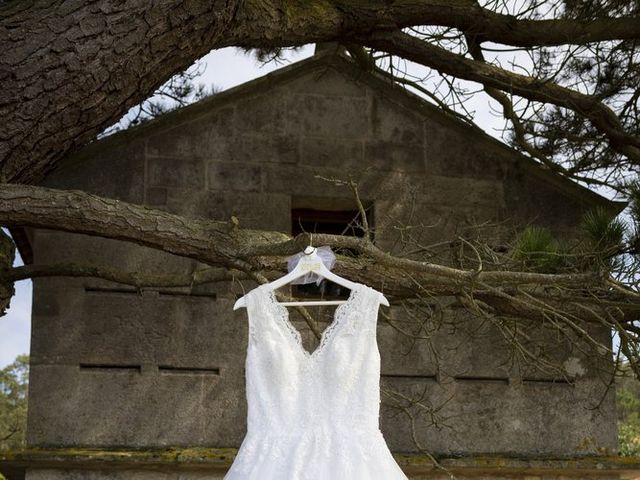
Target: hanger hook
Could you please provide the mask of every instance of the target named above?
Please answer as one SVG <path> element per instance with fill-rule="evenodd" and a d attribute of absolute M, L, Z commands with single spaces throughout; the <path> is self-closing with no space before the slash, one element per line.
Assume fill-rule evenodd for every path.
<path fill-rule="evenodd" d="M 312 235 L 313 235 L 310 231 L 310 238 L 309 245 L 305 248 L 304 253 L 307 255 L 311 255 L 315 249 L 312 244 Z"/>

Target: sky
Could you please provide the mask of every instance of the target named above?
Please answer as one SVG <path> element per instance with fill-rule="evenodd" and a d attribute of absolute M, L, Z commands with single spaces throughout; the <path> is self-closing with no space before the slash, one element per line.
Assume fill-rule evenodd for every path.
<path fill-rule="evenodd" d="M 284 66 L 275 62 L 261 64 L 252 56 L 238 49 L 231 47 L 211 52 L 200 60 L 204 65 L 204 74 L 196 80 L 208 87 L 213 84 L 220 90 L 225 90 Z M 10 364 L 18 354 L 29 353 L 32 292 L 32 282 L 28 280 L 16 282 L 16 294 L 11 301 L 7 315 L 0 317 L 0 368 Z M 497 113 L 498 109 L 496 102 L 483 94 L 478 94 L 468 104 L 468 108 L 475 112 L 475 122 L 489 134 L 500 139 L 500 130 L 504 124 L 504 119 Z M 295 52 L 288 53 L 285 57 L 288 62 L 296 61 L 313 55 L 314 45 L 307 45 Z M 520 56 L 517 52 L 510 55 L 524 66 L 529 58 Z M 417 66 L 409 64 L 405 67 L 420 76 Z M 22 265 L 22 261 L 17 254 L 15 265 Z M 468 83 L 470 89 L 477 90 L 477 85 Z"/>
<path fill-rule="evenodd" d="M 29 352 L 30 332 L 31 303 L 32 299 L 32 284 L 31 280 L 26 280 L 15 283 L 16 294 L 11 300 L 9 308 L 5 316 L 0 317 L 0 369 L 13 361 L 17 355 Z M 22 258 L 17 254 L 14 262 L 14 266 L 18 266 L 23 265 Z M 9 233 L 7 229 L 1 228 L 5 233 Z"/>

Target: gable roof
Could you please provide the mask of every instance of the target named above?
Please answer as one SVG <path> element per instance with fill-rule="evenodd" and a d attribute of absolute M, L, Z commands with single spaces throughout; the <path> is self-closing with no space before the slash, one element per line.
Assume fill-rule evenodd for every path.
<path fill-rule="evenodd" d="M 403 87 L 380 75 L 364 71 L 350 58 L 334 49 L 325 49 L 310 57 L 286 66 L 227 90 L 220 92 L 189 105 L 166 113 L 156 118 L 91 142 L 72 154 L 60 161 L 56 169 L 78 162 L 100 149 L 129 141 L 144 133 L 148 133 L 183 120 L 191 120 L 207 113 L 214 109 L 248 96 L 262 93 L 281 83 L 295 79 L 320 68 L 332 67 L 353 81 L 362 83 L 373 89 L 381 92 L 385 97 L 422 116 L 427 116 L 455 129 L 470 129 L 481 138 L 508 153 L 529 174 L 538 176 L 559 190 L 588 204 L 603 206 L 614 214 L 618 214 L 627 206 L 627 202 L 610 200 L 577 183 L 546 168 L 536 161 L 489 135 L 477 126 L 465 122 L 456 116 L 441 109 Z M 28 237 L 21 227 L 11 227 L 10 231 L 25 263 L 31 263 L 33 256 Z"/>
<path fill-rule="evenodd" d="M 421 97 L 377 74 L 364 71 L 354 61 L 342 54 L 330 49 L 313 56 L 291 64 L 252 80 L 205 98 L 192 104 L 166 113 L 156 118 L 94 141 L 60 162 L 59 168 L 69 163 L 73 163 L 92 153 L 95 148 L 102 148 L 130 140 L 143 133 L 147 133 L 184 120 L 191 120 L 212 110 L 246 96 L 258 94 L 267 91 L 278 84 L 300 77 L 319 68 L 332 67 L 352 80 L 366 85 L 381 92 L 387 98 L 414 112 L 437 120 L 454 129 L 470 129 L 481 138 L 508 153 L 529 173 L 541 177 L 565 193 L 588 204 L 604 206 L 615 214 L 619 213 L 627 206 L 627 202 L 610 200 L 575 182 L 548 169 L 536 161 L 489 135 L 476 125 L 469 124 L 432 104 Z"/>

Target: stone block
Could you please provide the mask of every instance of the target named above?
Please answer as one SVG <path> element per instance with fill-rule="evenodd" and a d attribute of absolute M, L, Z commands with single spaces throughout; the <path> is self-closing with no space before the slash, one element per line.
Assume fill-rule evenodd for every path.
<path fill-rule="evenodd" d="M 205 166 L 204 161 L 200 158 L 158 157 L 149 156 L 147 159 L 148 183 L 149 187 L 169 187 L 190 188 L 196 191 L 205 189 Z"/>
<path fill-rule="evenodd" d="M 422 377 L 427 380 L 437 374 L 437 363 L 431 352 L 427 341 L 412 338 L 400 332 L 382 320 L 381 314 L 378 323 L 377 342 L 382 360 L 382 376 L 399 377 L 405 376 L 418 379 Z M 419 318 L 411 319 L 408 314 L 398 312 L 396 306 L 389 309 L 382 307 L 391 316 L 395 327 L 405 332 L 412 332 L 420 336 Z"/>
<path fill-rule="evenodd" d="M 312 94 L 332 97 L 336 96 L 341 97 L 360 97 L 364 98 L 367 92 L 367 88 L 362 84 L 355 81 L 351 78 L 347 78 L 344 74 L 329 66 L 324 66 L 301 77 L 296 78 L 291 81 L 286 83 L 284 87 L 291 93 L 300 94 Z"/>
<path fill-rule="evenodd" d="M 34 280 L 34 301 L 31 384 L 33 394 L 29 411 L 29 441 L 31 445 L 143 445 L 149 442 L 161 445 L 239 445 L 244 433 L 246 412 L 242 371 L 247 338 L 247 325 L 242 312 L 232 313 L 233 298 L 224 297 L 228 286 L 221 284 L 211 291 L 215 296 L 183 296 L 179 292 L 143 291 L 141 295 L 129 287 L 99 280 L 42 278 Z M 58 242 L 69 245 L 68 260 L 72 261 L 89 253 L 89 261 L 107 265 L 107 259 L 124 260 L 125 266 L 137 265 L 140 270 L 150 272 L 182 267 L 192 268 L 195 262 L 124 242 L 56 232 L 46 235 L 38 235 L 39 258 L 45 262 L 43 245 Z M 93 251 L 88 245 L 104 243 Z M 122 254 L 117 253 L 120 246 L 126 247 Z M 182 262 L 171 262 L 172 257 Z"/>
<path fill-rule="evenodd" d="M 329 178 L 342 178 L 346 179 L 349 169 L 342 170 L 334 168 L 330 169 L 313 166 L 264 165 L 265 179 L 265 191 L 268 191 L 281 194 L 324 197 L 346 197 L 350 193 L 343 187 L 337 186 L 332 182 L 316 177 L 317 174 Z M 290 180 L 295 177 L 295 181 Z"/>
<path fill-rule="evenodd" d="M 246 428 L 243 420 L 245 413 L 241 353 L 246 347 L 246 340 L 230 342 L 226 339 L 227 345 L 234 345 L 239 356 L 235 361 L 215 361 L 220 371 L 204 370 L 202 358 L 195 364 L 136 363 L 135 358 L 121 357 L 119 363 L 98 360 L 97 355 L 79 365 L 59 358 L 56 364 L 32 364 L 30 375 L 33 380 L 28 422 L 28 443 L 32 446 L 84 446 L 109 447 L 126 445 L 139 447 L 192 446 L 228 446 L 241 439 Z M 147 351 L 146 356 L 158 356 L 152 351 Z M 144 349 L 154 349 L 148 342 Z"/>
<path fill-rule="evenodd" d="M 509 380 L 512 375 L 509 367 L 511 358 L 514 353 L 504 338 L 504 333 L 486 319 L 477 317 L 465 310 L 460 310 L 446 313 L 437 319 L 439 323 L 433 324 L 432 340 L 434 355 L 437 355 L 442 365 L 447 365 L 442 372 L 443 377 L 453 378 L 468 379 L 484 379 L 488 381 L 492 379 L 499 383 L 504 383 Z"/>
<path fill-rule="evenodd" d="M 582 220 L 582 216 L 590 207 L 585 201 L 578 198 L 567 189 L 561 189 L 548 180 L 532 174 L 528 169 L 516 164 L 508 169 L 505 175 L 504 187 L 506 204 L 510 206 L 508 214 L 511 223 L 533 223 L 548 228 L 557 235 L 575 236 Z"/>
<path fill-rule="evenodd" d="M 150 187 L 146 189 L 146 199 L 145 204 L 149 206 L 161 206 L 166 205 L 167 199 L 167 189 L 163 187 Z"/>
<path fill-rule="evenodd" d="M 147 154 L 151 156 L 169 156 L 183 158 L 207 158 L 210 152 L 215 149 L 218 143 L 234 134 L 234 127 L 235 105 L 218 109 L 195 118 L 173 124 L 169 124 L 159 129 L 146 134 L 147 140 Z"/>
<path fill-rule="evenodd" d="M 391 392 L 395 389 L 411 399 L 420 400 L 434 410 L 434 417 L 420 417 L 421 412 L 416 411 L 419 427 L 418 438 L 432 453 L 455 454 L 464 452 L 477 454 L 492 453 L 572 454 L 598 453 L 617 444 L 615 422 L 595 428 L 601 418 L 614 416 L 614 392 L 606 387 L 606 374 L 596 370 L 587 370 L 584 357 L 579 365 L 582 371 L 573 384 L 562 381 L 563 373 L 534 376 L 523 368 L 519 355 L 514 358 L 513 347 L 494 326 L 464 313 L 455 320 L 440 320 L 443 327 L 429 332 L 430 346 L 419 340 L 412 346 L 435 356 L 431 369 L 441 374 L 435 379 L 422 375 L 383 375 L 383 382 Z M 411 426 L 397 410 L 399 396 L 391 394 L 385 397 L 381 423 L 390 427 L 389 439 L 397 450 L 404 451 L 416 447 L 411 442 Z M 394 355 L 408 354 L 408 364 L 401 371 L 408 371 L 421 361 L 411 357 L 413 352 L 400 341 L 393 345 L 393 334 L 385 333 L 379 342 L 386 371 L 394 364 Z M 561 362 L 577 358 L 566 344 L 557 347 L 558 365 L 568 371 L 577 366 L 575 362 Z M 550 331 L 547 335 L 538 335 L 544 347 L 557 345 Z M 404 331 L 412 331 L 407 322 L 395 324 Z M 442 425 L 429 426 L 433 418 L 442 420 Z M 528 335 L 540 330 L 538 322 L 531 322 L 539 327 L 524 333 Z M 524 345 L 531 352 L 539 351 L 528 345 Z M 608 398 L 598 405 L 604 393 Z"/>
<path fill-rule="evenodd" d="M 246 163 L 256 163 L 260 164 L 269 163 L 296 164 L 299 158 L 298 137 L 287 135 L 242 133 L 237 136 L 219 140 L 208 152 L 208 157 L 214 161 Z"/>
<path fill-rule="evenodd" d="M 424 182 L 424 176 L 413 173 L 400 170 L 389 170 L 381 168 L 377 168 L 363 171 L 356 178 L 358 185 L 358 189 L 361 194 L 371 199 L 392 199 L 400 208 L 409 211 L 412 198 L 416 199 L 415 194 L 420 191 Z"/>
<path fill-rule="evenodd" d="M 136 139 L 128 141 L 121 140 L 103 145 L 96 145 L 61 162 L 56 170 L 48 174 L 40 184 L 45 187 L 61 189 L 77 189 L 105 197 L 136 203 L 142 203 L 144 196 L 144 154 L 145 144 L 143 139 Z"/>
<path fill-rule="evenodd" d="M 207 167 L 208 188 L 212 190 L 218 190 L 230 192 L 237 191 L 250 191 L 257 192 L 262 190 L 262 172 L 260 166 L 253 164 L 210 162 Z"/>
<path fill-rule="evenodd" d="M 443 176 L 494 179 L 502 179 L 509 163 L 504 161 L 505 155 L 501 148 L 472 130 L 466 130 L 459 126 L 453 127 L 448 123 L 444 123 L 431 118 L 425 118 L 425 136 L 427 148 L 427 168 L 430 173 Z"/>
<path fill-rule="evenodd" d="M 287 131 L 292 134 L 326 136 L 340 138 L 362 138 L 369 134 L 368 118 L 366 114 L 367 108 L 367 99 L 350 97 L 330 97 L 319 95 L 309 95 L 293 94 L 287 101 Z"/>
<path fill-rule="evenodd" d="M 413 184 L 422 181 L 408 173 L 397 171 L 378 171 L 374 169 L 367 169 L 357 166 L 351 166 L 345 165 L 341 168 L 324 166 L 288 165 L 264 165 L 263 169 L 265 182 L 264 187 L 265 191 L 275 192 L 295 196 L 310 196 L 329 199 L 336 198 L 350 198 L 353 206 L 353 195 L 347 187 L 336 184 L 323 178 L 347 180 L 351 177 L 358 183 L 358 190 L 362 200 L 370 200 L 389 197 L 393 198 L 404 197 L 404 188 L 410 189 Z M 294 183 L 290 180 L 295 177 Z M 324 208 L 320 206 L 316 208 Z"/>
<path fill-rule="evenodd" d="M 33 345 L 32 354 L 34 363 L 54 363 L 62 360 L 76 364 L 85 363 L 94 365 L 132 363 L 137 365 L 147 363 L 198 368 L 215 368 L 220 361 L 228 361 L 230 352 L 225 348 L 230 338 L 243 337 L 243 321 L 218 321 L 231 311 L 232 306 L 227 301 L 219 300 L 216 294 L 189 295 L 176 289 L 157 289 L 145 291 L 141 294 L 125 286 L 112 283 L 96 285 L 93 281 L 91 289 L 65 282 L 53 289 L 62 300 L 70 298 L 71 302 L 65 304 L 64 312 L 34 312 L 33 330 L 38 336 Z M 37 299 L 46 301 L 55 295 L 38 285 L 33 294 Z"/>
<path fill-rule="evenodd" d="M 390 449 L 396 452 L 417 452 L 417 447 L 413 441 L 414 433 L 423 446 L 431 453 L 443 453 L 448 451 L 447 447 L 450 441 L 451 436 L 455 434 L 447 426 L 448 405 L 445 388 L 433 379 L 423 378 L 382 377 L 381 384 L 380 427 Z M 412 400 L 418 401 L 427 408 L 410 408 L 416 419 L 413 429 L 409 419 L 401 408 L 408 406 Z M 439 411 L 428 411 L 431 406 Z M 430 418 L 430 412 L 435 415 Z"/>
<path fill-rule="evenodd" d="M 424 145 L 425 135 L 422 118 L 414 112 L 407 109 L 400 105 L 391 102 L 371 92 L 370 98 L 371 106 L 370 114 L 371 130 L 371 135 L 373 139 L 379 142 L 386 142 L 398 145 L 403 145 L 407 144 L 416 145 Z"/>
<path fill-rule="evenodd" d="M 411 407 L 415 417 L 416 435 L 420 443 L 433 454 L 459 455 L 463 454 L 494 454 L 513 455 L 525 453 L 532 455 L 574 455 L 587 453 L 579 448 L 588 437 L 591 451 L 611 446 L 615 439 L 610 433 L 602 429 L 594 431 L 592 422 L 588 416 L 576 417 L 576 408 L 587 408 L 590 404 L 586 399 L 574 395 L 570 387 L 558 385 L 543 389 L 529 386 L 517 387 L 505 383 L 484 381 L 453 382 L 444 384 L 427 381 L 384 378 L 386 392 L 381 409 L 381 425 L 391 449 L 395 451 L 415 451 L 416 447 L 412 440 L 411 423 L 398 407 L 417 400 L 428 408 Z"/>
<path fill-rule="evenodd" d="M 453 206 L 464 206 L 468 207 L 481 206 L 489 206 L 498 209 L 506 209 L 506 204 L 504 196 L 503 182 L 499 180 L 487 179 L 479 179 L 463 177 L 450 177 L 439 175 L 427 175 L 421 183 L 421 201 L 426 203 Z"/>
<path fill-rule="evenodd" d="M 391 143 L 386 141 L 376 140 L 367 140 L 364 145 L 365 151 L 365 163 L 370 166 L 383 170 L 399 170 L 409 173 L 425 173 L 425 152 L 424 148 L 421 144 L 403 143 Z"/>
<path fill-rule="evenodd" d="M 300 164 L 312 166 L 320 166 L 333 168 L 356 167 L 362 165 L 364 158 L 364 149 L 362 141 L 358 140 L 348 140 L 320 137 L 302 136 L 300 139 Z"/>
<path fill-rule="evenodd" d="M 468 232 L 475 233 L 479 230 L 479 226 L 489 222 L 495 222 L 499 217 L 500 210 L 496 210 L 493 206 L 470 206 L 462 205 L 452 206 L 436 204 L 422 203 L 408 191 L 400 191 L 395 199 L 382 199 L 376 200 L 376 214 L 377 244 L 384 249 L 393 249 L 393 253 L 399 253 L 397 243 L 400 233 L 398 229 L 411 227 L 410 235 L 412 239 L 425 247 L 430 247 L 430 252 L 443 251 L 446 255 L 451 256 L 450 247 L 445 243 L 456 240 L 460 235 L 464 235 Z M 435 257 L 429 260 L 448 263 L 451 259 Z M 480 232 L 486 235 L 488 228 L 484 227 Z"/>
<path fill-rule="evenodd" d="M 276 92 L 272 92 L 268 95 L 261 95 L 244 98 L 236 103 L 236 113 L 234 121 L 235 129 L 236 133 L 245 132 L 250 132 L 266 134 L 284 134 L 286 121 L 285 115 L 285 103 L 286 99 L 283 95 Z"/>

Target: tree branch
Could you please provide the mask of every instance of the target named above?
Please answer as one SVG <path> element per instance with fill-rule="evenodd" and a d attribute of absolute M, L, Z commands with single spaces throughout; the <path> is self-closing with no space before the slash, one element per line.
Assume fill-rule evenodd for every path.
<path fill-rule="evenodd" d="M 372 33 L 420 25 L 448 26 L 476 36 L 479 42 L 489 41 L 524 47 L 640 38 L 640 23 L 637 18 L 604 18 L 585 21 L 566 19 L 542 20 L 521 20 L 483 8 L 471 0 L 399 0 L 394 2 L 341 0 L 325 0 L 318 2 L 298 2 L 221 0 L 185 3 L 174 0 L 160 0 L 154 3 L 138 0 L 116 5 L 92 0 L 79 5 L 62 2 L 25 4 L 21 2 L 9 2 L 1 6 L 0 25 L 0 44 L 6 54 L 0 58 L 0 118 L 9 119 L 0 133 L 0 182 L 37 183 L 67 154 L 90 141 L 106 128 L 116 123 L 130 108 L 143 102 L 161 85 L 213 49 L 234 46 L 247 48 L 296 46 L 310 43 L 367 37 Z M 622 137 L 616 142 L 622 145 L 629 143 Z"/>
<path fill-rule="evenodd" d="M 395 32 L 375 32 L 368 36 L 357 38 L 360 43 L 407 59 L 435 69 L 442 73 L 475 82 L 529 99 L 552 104 L 574 110 L 590 120 L 594 126 L 607 136 L 613 149 L 625 155 L 637 165 L 640 165 L 640 138 L 627 134 L 616 114 L 607 106 L 594 97 L 580 93 L 553 83 L 518 74 L 481 62 L 469 59 L 428 43 L 408 34 L 397 31 Z"/>
<path fill-rule="evenodd" d="M 235 223 L 186 218 L 163 211 L 101 197 L 80 191 L 66 191 L 34 186 L 3 184 L 0 188 L 0 224 L 20 225 L 66 231 L 129 241 L 231 270 L 239 270 L 258 281 L 267 281 L 261 271 L 278 272 L 286 269 L 280 257 L 297 253 L 309 243 L 306 233 L 292 239 L 284 233 L 240 229 Z M 637 315 L 640 310 L 639 295 L 609 289 L 599 273 L 546 274 L 529 272 L 464 270 L 395 256 L 380 249 L 373 243 L 357 237 L 323 234 L 316 234 L 314 239 L 317 244 L 354 249 L 362 254 L 356 258 L 341 257 L 335 269 L 337 273 L 375 285 L 383 285 L 386 292 L 398 298 L 411 298 L 424 293 L 431 295 L 456 295 L 464 291 L 473 291 L 474 296 L 502 312 L 538 318 L 545 312 L 541 306 L 523 302 L 518 291 L 523 292 L 558 310 L 582 302 L 606 309 L 614 308 L 629 316 Z M 83 274 L 136 284 L 145 281 L 157 284 L 187 279 L 162 276 L 155 279 L 110 271 L 95 267 L 76 267 L 62 266 L 62 273 Z M 4 276 L 14 279 L 27 277 L 30 268 L 5 270 Z M 31 274 L 46 274 L 46 266 L 32 267 Z M 207 274 L 224 278 L 224 273 L 212 273 Z"/>
<path fill-rule="evenodd" d="M 174 254 L 195 259 L 211 265 L 248 271 L 264 268 L 279 269 L 277 265 L 267 259 L 259 259 L 255 257 L 285 256 L 299 252 L 309 243 L 308 234 L 302 234 L 294 240 L 285 233 L 239 229 L 235 223 L 183 217 L 165 211 L 102 197 L 77 190 L 64 190 L 17 184 L 0 184 L 0 224 L 38 227 L 128 241 Z M 602 283 L 599 274 L 552 274 L 500 271 L 487 271 L 479 273 L 410 259 L 396 257 L 383 251 L 373 244 L 357 237 L 326 234 L 315 234 L 315 242 L 337 247 L 351 248 L 370 258 L 375 265 L 367 265 L 367 269 L 380 275 L 385 272 L 394 276 L 409 271 L 424 275 L 423 280 L 430 284 L 438 277 L 440 283 L 448 281 L 453 285 L 463 285 L 477 281 L 515 286 L 525 284 L 585 286 Z M 400 285 L 414 285 L 400 281 Z"/>
<path fill-rule="evenodd" d="M 584 177 L 568 170 L 549 158 L 541 151 L 528 141 L 525 136 L 525 130 L 518 116 L 514 110 L 513 104 L 508 95 L 498 89 L 488 86 L 484 86 L 485 92 L 501 104 L 504 117 L 511 122 L 516 142 L 522 149 L 532 157 L 538 160 L 544 165 L 552 171 L 571 179 L 584 182 L 588 184 L 604 186 L 611 188 L 615 188 L 615 186 L 595 178 Z M 482 49 L 476 38 L 469 35 L 465 35 L 469 52 L 476 61 L 486 63 Z"/>

